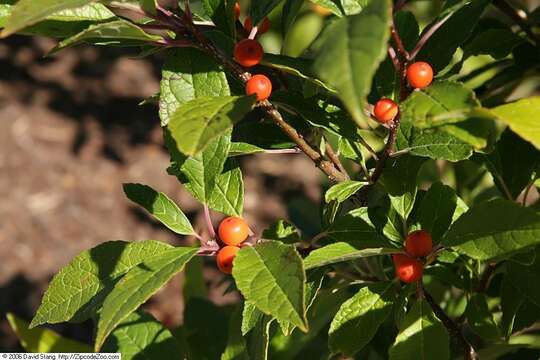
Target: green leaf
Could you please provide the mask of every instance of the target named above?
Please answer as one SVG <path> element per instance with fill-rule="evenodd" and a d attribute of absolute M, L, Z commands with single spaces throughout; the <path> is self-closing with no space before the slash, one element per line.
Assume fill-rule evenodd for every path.
<path fill-rule="evenodd" d="M 169 249 L 159 254 L 147 258 L 129 271 L 122 279 L 115 284 L 112 290 L 105 299 L 103 303 L 103 307 L 97 324 L 97 328 L 95 344 L 95 350 L 99 351 L 105 340 L 116 327 L 134 311 L 147 300 L 177 273 L 181 271 L 186 263 L 196 254 L 198 248 L 180 248 Z"/>
<path fill-rule="evenodd" d="M 103 243 L 94 248 L 81 253 L 65 267 L 53 278 L 31 323 L 31 327 L 47 323 L 56 323 L 68 321 L 81 322 L 93 316 L 101 306 L 104 298 L 109 293 L 116 282 L 127 272 L 141 263 L 146 259 L 171 249 L 170 245 L 157 241 L 148 240 L 139 242 L 129 242 L 116 241 Z"/>
<path fill-rule="evenodd" d="M 264 315 L 252 302 L 245 301 L 242 313 L 242 318 L 241 331 L 243 336 L 244 336 L 253 329 Z"/>
<path fill-rule="evenodd" d="M 537 249 L 536 253 L 537 255 L 535 261 L 531 266 L 527 266 L 513 262 L 509 262 L 507 266 L 508 271 L 507 276 L 513 287 L 518 291 L 519 295 L 514 292 L 514 295 L 540 307 L 540 285 L 537 280 L 540 275 L 540 260 L 538 256 L 539 252 Z"/>
<path fill-rule="evenodd" d="M 486 166 L 492 175 L 494 181 L 501 193 L 514 199 L 518 196 L 531 180 L 531 178 L 540 160 L 540 153 L 529 143 L 522 139 L 513 132 L 507 129 L 502 135 L 493 152 L 488 155 L 480 155 L 479 158 Z"/>
<path fill-rule="evenodd" d="M 523 43 L 526 40 L 512 32 L 510 28 L 490 28 L 482 32 L 473 38 L 464 48 L 464 53 L 463 58 L 465 59 L 471 56 L 474 56 L 486 54 L 491 56 L 496 59 L 501 59 L 509 55 L 515 47 Z"/>
<path fill-rule="evenodd" d="M 301 238 L 295 226 L 289 223 L 284 220 L 278 220 L 272 224 L 269 228 L 264 230 L 262 234 L 262 238 L 268 240 L 274 240 L 289 244 L 293 244 L 301 241 Z"/>
<path fill-rule="evenodd" d="M 406 151 L 413 155 L 432 158 L 433 159 L 443 159 L 451 161 L 459 161 L 467 159 L 472 155 L 473 151 L 472 145 L 438 128 L 424 129 L 415 128 L 412 122 L 403 120 L 398 130 L 398 135 L 396 144 L 397 150 Z"/>
<path fill-rule="evenodd" d="M 228 159 L 225 164 L 223 173 L 217 177 L 215 186 L 207 205 L 214 210 L 232 216 L 242 216 L 244 199 L 244 187 L 241 170 L 237 162 L 233 159 Z"/>
<path fill-rule="evenodd" d="M 65 353 L 88 353 L 92 352 L 92 348 L 89 345 L 65 338 L 53 331 L 45 328 L 29 329 L 29 324 L 20 318 L 9 312 L 6 316 L 9 323 L 13 331 L 14 331 L 22 346 L 28 353 Z"/>
<path fill-rule="evenodd" d="M 207 16 L 211 19 L 218 29 L 229 35 L 235 35 L 235 22 L 234 7 L 237 0 L 203 0 L 203 5 L 205 9 Z"/>
<path fill-rule="evenodd" d="M 215 138 L 228 132 L 236 122 L 241 120 L 252 108 L 255 102 L 254 97 L 242 97 L 228 96 L 226 97 L 212 97 L 198 98 L 190 101 L 180 106 L 169 119 L 168 128 L 172 137 L 176 143 L 178 150 L 184 154 L 193 156 L 199 154 Z"/>
<path fill-rule="evenodd" d="M 361 258 L 396 253 L 400 251 L 398 248 L 374 248 L 358 249 L 349 243 L 337 242 L 312 251 L 304 260 L 304 266 L 306 270 L 324 266 L 340 262 L 355 260 Z"/>
<path fill-rule="evenodd" d="M 184 329 L 187 343 L 189 346 L 189 351 L 187 359 L 219 359 L 227 345 L 228 323 L 228 317 L 223 308 L 216 305 L 212 302 L 208 300 L 200 298 L 192 298 L 186 305 L 184 312 Z"/>
<path fill-rule="evenodd" d="M 170 229 L 178 234 L 187 235 L 194 234 L 194 231 L 189 221 L 185 215 L 177 205 L 163 193 L 155 191 L 155 190 L 148 186 L 140 184 L 124 184 L 123 187 L 126 196 L 135 203 L 143 207 L 158 220 Z"/>
<path fill-rule="evenodd" d="M 227 136 L 221 136 L 211 142 L 203 152 L 196 156 L 185 158 L 182 154 L 178 153 L 176 145 L 170 137 L 168 132 L 165 132 L 167 147 L 171 156 L 176 163 L 168 170 L 178 177 L 192 195 L 202 203 L 208 203 L 216 185 L 217 179 L 223 171 L 225 163 L 227 159 L 230 143 L 230 138 Z"/>
<path fill-rule="evenodd" d="M 360 14 L 339 19 L 329 25 L 324 32 L 321 39 L 321 51 L 317 54 L 313 67 L 315 73 L 321 79 L 337 90 L 341 99 L 356 122 L 360 124 L 364 122 L 364 110 L 366 99 L 371 87 L 371 82 L 380 62 L 385 58 L 390 25 L 391 5 L 389 0 L 371 1 L 371 2 Z"/>
<path fill-rule="evenodd" d="M 417 218 L 421 229 L 429 231 L 435 243 L 439 242 L 452 223 L 468 209 L 461 199 L 458 198 L 454 189 L 439 182 L 436 182 L 431 186 L 422 199 L 416 218 Z"/>
<path fill-rule="evenodd" d="M 502 105 L 492 109 L 491 112 L 501 121 L 510 126 L 513 131 L 526 140 L 530 142 L 538 149 L 540 149 L 540 126 L 535 119 L 540 110 L 540 97 L 532 97 L 530 98 L 521 100 L 508 104 Z"/>
<path fill-rule="evenodd" d="M 341 0 L 342 7 L 345 13 L 345 15 L 351 15 L 356 14 L 366 7 L 370 0 Z"/>
<path fill-rule="evenodd" d="M 518 251 L 540 243 L 540 215 L 531 209 L 522 207 L 515 203 L 501 199 L 491 201 L 483 202 L 473 207 L 459 218 L 451 227 L 442 242 L 446 246 L 451 247 L 461 253 L 478 260 L 487 260 L 502 257 L 507 257 Z"/>
<path fill-rule="evenodd" d="M 335 92 L 335 90 L 316 77 L 312 72 L 313 60 L 299 57 L 292 57 L 284 55 L 270 54 L 265 54 L 260 64 L 298 77 L 308 81 L 325 89 L 330 92 Z"/>
<path fill-rule="evenodd" d="M 221 357 L 221 360 L 249 360 L 247 349 L 247 345 L 242 333 L 241 329 L 242 319 L 242 305 L 237 305 L 234 310 L 229 321 L 228 337 L 228 341 L 227 346 Z"/>
<path fill-rule="evenodd" d="M 270 335 L 270 329 L 273 319 L 269 316 L 262 316 L 257 323 L 253 330 L 248 336 L 248 352 L 251 359 L 264 360 L 268 360 L 268 355 Z"/>
<path fill-rule="evenodd" d="M 162 72 L 162 79 L 160 83 L 160 108 L 159 112 L 162 126 L 167 125 L 170 118 L 180 106 L 193 99 L 200 98 L 230 96 L 230 91 L 226 76 L 214 60 L 207 55 L 198 50 L 185 48 L 174 50 L 167 54 L 166 60 Z"/>
<path fill-rule="evenodd" d="M 296 19 L 304 3 L 304 0 L 286 0 L 283 6 L 281 21 L 281 28 L 283 36 L 285 37 L 291 27 Z"/>
<path fill-rule="evenodd" d="M 493 117 L 487 110 L 482 109 L 480 104 L 472 90 L 466 88 L 463 84 L 449 81 L 438 81 L 422 91 L 416 91 L 402 104 L 401 113 L 404 121 L 412 123 L 415 127 L 423 129 L 437 127 L 436 131 L 443 131 L 471 145 L 478 150 L 489 148 L 493 145 L 496 133 Z"/>
<path fill-rule="evenodd" d="M 390 360 L 403 360 L 430 359 L 435 359 L 446 360 L 450 359 L 449 344 L 449 336 L 444 326 L 434 315 L 426 300 L 422 300 L 415 303 L 405 318 L 397 336 L 395 342 L 389 351 L 389 356 Z"/>
<path fill-rule="evenodd" d="M 241 142 L 231 142 L 228 155 L 230 157 L 245 155 L 246 155 L 263 152 L 265 151 L 264 149 L 252 144 Z"/>
<path fill-rule="evenodd" d="M 326 232 L 327 236 L 338 242 L 345 242 L 350 244 L 359 249 L 383 247 L 387 247 L 390 245 L 387 239 L 377 231 L 377 229 L 363 219 L 364 209 L 360 208 L 351 211 L 337 219 Z"/>
<path fill-rule="evenodd" d="M 391 313 L 395 296 L 395 284 L 391 282 L 374 284 L 364 287 L 355 295 L 344 303 L 342 305 L 332 321 L 329 331 L 329 344 L 333 353 L 342 353 L 347 356 L 354 354 L 368 344 L 375 335 L 379 327 Z"/>
<path fill-rule="evenodd" d="M 37 23 L 45 19 L 49 16 L 62 10 L 78 8 L 93 2 L 93 0 L 19 0 L 13 8 L 10 17 L 6 20 L 4 28 L 0 34 L 0 37 L 6 37 L 29 26 Z"/>
<path fill-rule="evenodd" d="M 488 0 L 466 1 L 464 6 L 457 6 L 457 11 L 452 11 L 444 12 L 432 23 L 436 23 L 444 18 L 447 14 L 451 16 L 429 39 L 418 55 L 417 59 L 429 62 L 432 66 L 434 71 L 438 72 L 447 66 L 451 60 L 458 47 L 468 39 L 486 7 L 492 1 Z M 429 31 L 429 25 L 423 32 Z"/>
<path fill-rule="evenodd" d="M 183 349 L 181 349 L 179 344 L 168 329 L 166 328 L 150 314 L 142 312 L 134 312 L 118 325 L 118 326 L 111 334 L 103 346 L 102 352 L 118 352 L 122 354 L 122 358 L 127 360 L 138 359 L 171 359 L 177 357 L 179 353 L 183 353 Z"/>
<path fill-rule="evenodd" d="M 328 189 L 325 195 L 325 201 L 328 203 L 334 200 L 338 201 L 340 203 L 346 200 L 357 192 L 363 186 L 367 184 L 364 182 L 348 180 L 337 184 Z"/>
<path fill-rule="evenodd" d="M 403 243 L 404 233 L 404 223 L 402 218 L 392 206 L 389 197 L 383 197 L 380 201 L 369 205 L 369 208 L 363 208 L 359 211 L 361 219 L 373 227 L 377 229 L 378 232 L 399 246 Z"/>
<path fill-rule="evenodd" d="M 251 2 L 250 11 L 249 13 L 253 21 L 254 26 L 257 24 L 266 16 L 278 5 L 283 1 L 281 0 L 259 0 Z"/>
<path fill-rule="evenodd" d="M 305 315 L 305 298 L 304 289 L 306 278 L 301 257 L 293 246 L 274 241 L 267 241 L 252 247 L 244 247 L 238 253 L 234 261 L 233 276 L 240 291 L 246 299 L 256 305 L 259 310 L 277 319 L 289 322 L 307 332 L 307 325 Z"/>
<path fill-rule="evenodd" d="M 474 294 L 468 301 L 466 310 L 464 315 L 467 317 L 468 323 L 472 330 L 477 334 L 487 340 L 495 340 L 500 337 L 499 331 L 492 314 L 488 306 L 486 296 L 482 294 Z"/>
<path fill-rule="evenodd" d="M 159 41 L 161 37 L 156 35 L 152 35 L 144 32 L 140 27 L 128 21 L 122 20 L 115 20 L 113 21 L 92 25 L 78 34 L 62 41 L 58 43 L 56 47 L 49 52 L 54 53 L 67 47 L 75 45 L 82 42 L 87 42 L 99 45 L 106 45 L 129 46 L 139 45 L 151 42 Z"/>
<path fill-rule="evenodd" d="M 331 11 L 333 14 L 339 16 L 337 17 L 342 17 L 343 13 L 341 9 L 338 5 L 336 5 L 335 1 L 331 0 L 311 0 L 312 3 L 320 6 Z"/>

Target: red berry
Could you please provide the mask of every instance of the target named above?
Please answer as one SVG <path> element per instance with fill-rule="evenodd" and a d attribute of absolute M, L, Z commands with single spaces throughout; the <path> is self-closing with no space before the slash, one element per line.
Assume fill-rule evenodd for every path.
<path fill-rule="evenodd" d="M 218 234 L 220 239 L 224 244 L 232 246 L 237 246 L 246 240 L 249 234 L 249 227 L 245 221 L 241 218 L 237 217 L 228 217 L 221 222 L 218 229 Z"/>
<path fill-rule="evenodd" d="M 263 57 L 264 53 L 262 46 L 255 40 L 251 39 L 244 39 L 239 42 L 235 45 L 234 52 L 234 57 L 237 62 L 241 65 L 245 67 L 251 67 L 257 65 Z"/>
<path fill-rule="evenodd" d="M 265 100 L 269 98 L 272 92 L 272 84 L 270 80 L 266 76 L 261 74 L 258 74 L 251 77 L 246 84 L 246 94 L 251 95 L 255 94 L 257 96 L 257 100 L 261 101 Z"/>
<path fill-rule="evenodd" d="M 407 79 L 411 87 L 421 89 L 428 87 L 432 83 L 434 74 L 431 65 L 425 62 L 417 62 L 410 65 L 407 69 Z"/>
<path fill-rule="evenodd" d="M 216 262 L 218 267 L 220 271 L 227 274 L 231 274 L 233 266 L 233 261 L 236 255 L 239 250 L 239 248 L 235 246 L 226 246 L 219 250 L 216 258 Z"/>
<path fill-rule="evenodd" d="M 262 35 L 263 34 L 267 32 L 270 28 L 270 22 L 268 18 L 269 17 L 264 17 L 264 18 L 260 24 L 258 25 L 258 29 L 257 33 Z M 244 22 L 244 27 L 247 32 L 251 32 L 253 28 L 253 23 L 251 17 L 247 16 Z"/>
<path fill-rule="evenodd" d="M 386 123 L 394 120 L 397 115 L 399 111 L 398 105 L 394 101 L 384 98 L 379 100 L 376 104 L 374 108 L 374 115 L 377 120 L 382 123 Z"/>
<path fill-rule="evenodd" d="M 424 257 L 428 255 L 432 250 L 433 245 L 432 238 L 429 232 L 422 230 L 417 230 L 409 233 L 405 241 L 405 248 L 407 253 L 412 256 L 419 257 Z"/>
<path fill-rule="evenodd" d="M 412 283 L 417 281 L 422 278 L 423 270 L 423 264 L 418 259 L 402 254 L 393 254 L 393 260 L 395 267 L 395 273 L 398 278 L 402 281 L 406 283 Z"/>
<path fill-rule="evenodd" d="M 234 6 L 234 10 L 235 18 L 238 20 L 240 16 L 241 10 L 240 5 L 237 1 Z"/>

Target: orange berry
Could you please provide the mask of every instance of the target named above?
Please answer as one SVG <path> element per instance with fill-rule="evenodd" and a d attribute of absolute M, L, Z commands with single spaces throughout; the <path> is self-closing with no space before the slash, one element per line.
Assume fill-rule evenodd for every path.
<path fill-rule="evenodd" d="M 246 240 L 249 234 L 249 228 L 246 222 L 242 218 L 236 217 L 228 217 L 223 220 L 220 224 L 218 230 L 218 234 L 220 239 L 224 244 L 232 246 L 237 246 Z"/>
<path fill-rule="evenodd" d="M 393 101 L 386 98 L 384 98 L 379 100 L 376 104 L 374 108 L 374 115 L 377 120 L 381 123 L 385 123 L 393 121 L 399 112 L 399 108 L 397 104 Z"/>
<path fill-rule="evenodd" d="M 428 255 L 432 250 L 433 245 L 432 238 L 429 232 L 422 230 L 417 230 L 409 233 L 405 241 L 405 248 L 407 253 L 412 256 L 419 257 L 424 257 Z"/>
<path fill-rule="evenodd" d="M 232 272 L 234 258 L 239 250 L 239 248 L 235 246 L 226 246 L 219 250 L 216 258 L 216 262 L 218 267 L 220 271 L 227 274 L 231 274 Z"/>
<path fill-rule="evenodd" d="M 235 45 L 234 52 L 234 57 L 237 62 L 241 65 L 245 67 L 252 67 L 258 64 L 261 60 L 264 54 L 263 48 L 256 40 L 250 39 L 244 39 L 239 42 Z"/>
<path fill-rule="evenodd" d="M 261 35 L 267 32 L 270 28 L 270 21 L 267 16 L 262 21 L 258 26 L 258 31 L 257 33 Z M 247 16 L 244 22 L 244 27 L 247 32 L 251 32 L 253 28 L 253 23 L 251 17 Z"/>
<path fill-rule="evenodd" d="M 272 92 L 272 84 L 270 80 L 266 76 L 261 74 L 258 74 L 251 77 L 246 84 L 246 95 L 256 95 L 258 101 L 262 101 L 268 99 Z"/>
<path fill-rule="evenodd" d="M 411 87 L 421 89 L 428 87 L 432 83 L 434 74 L 431 65 L 425 62 L 417 62 L 410 65 L 407 69 L 407 79 Z"/>
<path fill-rule="evenodd" d="M 234 6 L 234 10 L 235 18 L 238 20 L 240 16 L 241 10 L 240 5 L 237 1 Z"/>
<path fill-rule="evenodd" d="M 398 278 L 402 281 L 406 283 L 412 283 L 417 281 L 422 278 L 423 270 L 423 264 L 418 259 L 402 254 L 393 254 L 393 260 L 395 267 L 395 273 Z"/>

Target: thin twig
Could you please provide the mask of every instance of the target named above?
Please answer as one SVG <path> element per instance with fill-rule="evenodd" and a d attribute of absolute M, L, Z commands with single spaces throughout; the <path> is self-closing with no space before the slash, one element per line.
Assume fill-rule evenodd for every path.
<path fill-rule="evenodd" d="M 397 131 L 399 127 L 400 123 L 400 114 L 398 114 L 391 125 L 390 124 L 390 129 L 388 139 L 384 149 L 378 160 L 374 171 L 371 177 L 370 182 L 371 184 L 375 184 L 379 179 L 384 169 L 386 161 L 391 155 L 393 152 L 397 138 Z"/>
<path fill-rule="evenodd" d="M 439 318 L 453 339 L 459 344 L 463 351 L 464 359 L 469 360 L 474 360 L 478 358 L 476 352 L 472 346 L 465 338 L 461 330 L 457 325 L 443 310 L 436 302 L 431 295 L 426 289 L 422 287 L 423 296 L 431 307 L 437 318 Z"/>
<path fill-rule="evenodd" d="M 344 167 L 339 157 L 335 152 L 331 145 L 328 141 L 325 141 L 325 150 L 326 154 L 328 157 L 332 162 L 343 174 L 347 174 L 348 177 L 348 175 L 347 171 Z"/>
<path fill-rule="evenodd" d="M 534 33 L 529 24 L 526 16 L 524 16 L 504 0 L 494 0 L 493 5 L 510 18 L 520 27 L 535 44 L 540 45 L 540 37 Z"/>
<path fill-rule="evenodd" d="M 524 194 L 523 193 L 522 205 L 524 208 L 527 204 L 527 200 L 529 193 L 531 189 L 535 183 L 536 179 L 533 178 L 529 183 L 526 188 Z"/>
<path fill-rule="evenodd" d="M 392 20 L 391 35 L 396 45 L 398 53 L 404 60 L 409 60 L 409 54 L 405 48 L 403 43 L 394 23 L 393 18 Z"/>
<path fill-rule="evenodd" d="M 424 34 L 420 39 L 414 49 L 410 52 L 409 56 L 408 61 L 411 61 L 415 59 L 419 52 L 420 52 L 427 42 L 440 27 L 451 17 L 452 13 L 450 13 L 442 19 L 437 22 L 430 27 Z"/>
<path fill-rule="evenodd" d="M 205 220 L 210 237 L 210 238 L 214 239 L 216 236 L 210 215 L 208 204 L 207 206 L 205 203 L 204 208 L 204 214 Z"/>
<path fill-rule="evenodd" d="M 263 154 L 297 154 L 302 152 L 300 149 L 296 148 L 291 148 L 293 149 L 272 149 L 264 150 Z"/>
<path fill-rule="evenodd" d="M 405 5 L 407 0 L 398 0 L 394 6 L 393 9 L 393 13 L 395 13 L 399 11 Z"/>
<path fill-rule="evenodd" d="M 395 50 L 392 46 L 388 46 L 388 54 L 393 64 L 396 71 L 397 72 L 401 71 L 400 70 L 400 62 L 397 56 L 397 54 Z"/>
<path fill-rule="evenodd" d="M 480 293 L 481 293 L 485 292 L 488 288 L 490 280 L 493 274 L 493 273 L 497 267 L 498 263 L 494 262 L 492 263 L 488 263 L 481 276 L 477 288 L 476 286 L 476 291 Z"/>

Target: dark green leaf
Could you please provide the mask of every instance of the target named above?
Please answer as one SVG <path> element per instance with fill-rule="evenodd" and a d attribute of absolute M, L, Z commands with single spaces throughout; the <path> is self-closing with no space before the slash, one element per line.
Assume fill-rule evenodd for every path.
<path fill-rule="evenodd" d="M 298 231 L 295 226 L 289 223 L 284 220 L 278 220 L 272 224 L 269 228 L 264 230 L 262 236 L 263 239 L 280 241 L 285 243 L 292 244 L 299 242 L 301 239 Z"/>
<path fill-rule="evenodd" d="M 446 360 L 450 359 L 449 344 L 449 336 L 444 326 L 434 315 L 430 307 L 426 301 L 422 300 L 415 303 L 405 318 L 402 325 L 399 329 L 399 333 L 394 344 L 389 350 L 390 360 L 407 360 L 428 359 L 435 359 Z"/>
<path fill-rule="evenodd" d="M 387 49 L 387 42 L 389 35 L 391 5 L 389 0 L 373 1 L 357 15 L 342 18 L 330 24 L 324 32 L 321 39 L 321 50 L 316 57 L 313 67 L 315 74 L 324 81 L 337 90 L 341 99 L 356 122 L 360 124 L 364 122 L 364 107 L 366 103 L 366 99 L 371 87 L 372 78 L 380 62 L 384 59 Z"/>
<path fill-rule="evenodd" d="M 501 199 L 484 202 L 473 207 L 459 218 L 451 227 L 442 242 L 446 246 L 453 247 L 456 251 L 478 260 L 486 260 L 509 256 L 528 247 L 534 246 L 540 242 L 540 215 L 531 209 L 522 207 L 515 203 Z"/>
<path fill-rule="evenodd" d="M 88 345 L 77 341 L 65 338 L 50 329 L 44 328 L 39 328 L 29 329 L 29 324 L 20 318 L 9 312 L 6 316 L 11 328 L 16 335 L 22 347 L 29 353 L 74 353 L 88 353 L 92 352 L 92 348 Z"/>
<path fill-rule="evenodd" d="M 500 336 L 498 328 L 488 307 L 486 296 L 482 294 L 475 294 L 468 300 L 467 308 L 464 315 L 467 317 L 468 323 L 474 332 L 485 339 L 490 340 L 495 340 Z"/>
<path fill-rule="evenodd" d="M 177 357 L 179 352 L 183 353 L 178 342 L 173 336 L 170 331 L 166 328 L 150 314 L 142 312 L 134 312 L 118 325 L 104 344 L 102 351 L 114 353 L 118 352 L 122 354 L 122 358 L 127 360 L 146 359 L 161 359 Z"/>
<path fill-rule="evenodd" d="M 228 339 L 227 346 L 225 350 L 221 356 L 221 360 L 249 360 L 246 341 L 243 336 L 241 329 L 242 319 L 242 308 L 241 304 L 236 306 L 229 320 Z"/>
<path fill-rule="evenodd" d="M 387 239 L 376 230 L 373 226 L 362 219 L 364 213 L 364 209 L 360 208 L 351 211 L 343 216 L 336 219 L 336 220 L 327 231 L 327 235 L 336 241 L 349 243 L 358 249 L 362 249 L 384 247 L 389 247 L 390 245 Z"/>
<path fill-rule="evenodd" d="M 361 289 L 358 293 L 343 304 L 335 316 L 331 324 L 329 331 L 329 343 L 331 350 L 335 353 L 339 352 L 349 356 L 360 350 L 371 341 L 380 326 L 392 311 L 393 303 L 395 296 L 395 284 L 390 282 L 369 285 Z"/>

